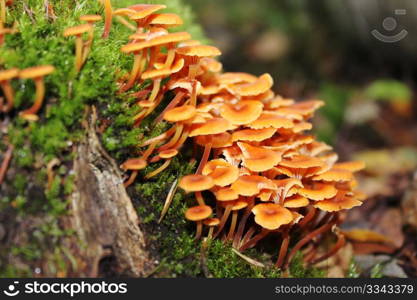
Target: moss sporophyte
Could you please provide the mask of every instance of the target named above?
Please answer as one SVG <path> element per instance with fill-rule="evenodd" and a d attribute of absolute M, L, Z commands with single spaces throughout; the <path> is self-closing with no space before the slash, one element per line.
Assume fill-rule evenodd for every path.
<path fill-rule="evenodd" d="M 0 106 L 6 114 L 28 103 L 28 92 L 13 89 L 17 77 L 30 78 L 36 83 L 34 105 L 19 115 L 37 123 L 27 125 L 14 121 L 10 131 L 19 132 L 29 126 L 30 143 L 25 143 L 23 132 L 10 138 L 15 147 L 36 147 L 46 161 L 44 171 L 48 178 L 47 190 L 52 190 L 55 174 L 52 170 L 58 162 L 70 164 L 71 158 L 68 152 L 68 141 L 76 141 L 82 133 L 81 121 L 86 104 L 95 104 L 99 109 L 103 144 L 120 163 L 120 169 L 126 172 L 125 187 L 133 186 L 136 191 L 129 193 L 143 201 L 150 199 L 147 206 L 138 208 L 139 215 L 145 215 L 151 222 L 156 211 L 164 210 L 165 221 L 183 222 L 183 230 L 188 224 L 174 217 L 185 212 L 185 218 L 197 224 L 196 240 L 203 238 L 204 254 L 221 253 L 229 243 L 239 252 L 250 253 L 267 238 L 277 238 L 276 268 L 286 269 L 299 260 L 301 251 L 307 264 L 316 264 L 337 252 L 344 244 L 344 236 L 337 228 L 342 219 L 338 212 L 360 205 L 366 197 L 356 189 L 354 174 L 365 166 L 359 162 L 337 162 L 338 156 L 328 146 L 306 132 L 312 128 L 310 120 L 324 102 L 317 100 L 298 102 L 278 96 L 272 91 L 273 81 L 269 73 L 258 76 L 240 72 L 223 72 L 221 63 L 214 58 L 222 54 L 216 47 L 202 44 L 185 30 L 175 30 L 185 23 L 180 15 L 163 12 L 168 7 L 158 4 L 135 4 L 125 1 L 127 7 L 114 9 L 108 0 L 95 4 L 71 17 L 59 8 L 54 10 L 55 22 L 45 21 L 43 7 L 32 7 L 36 25 L 32 38 L 38 38 L 37 48 L 47 44 L 52 49 L 32 49 L 25 31 L 34 22 L 29 14 L 19 20 L 20 34 L 7 36 L 0 63 L 5 70 L 0 72 L 0 81 L 6 103 Z M 173 240 L 172 236 L 162 237 L 161 246 L 169 242 L 184 250 L 195 241 L 188 234 Z M 318 241 L 334 233 L 338 239 L 328 252 L 323 252 Z M 32 57 L 24 59 L 13 53 L 12 46 L 29 51 Z M 226 274 L 217 273 L 215 257 L 206 264 L 210 271 L 220 276 L 230 276 L 233 272 Z M 38 115 L 45 97 L 48 103 L 43 121 Z M 185 259 L 189 255 L 201 255 L 190 248 L 187 254 L 171 253 Z M 54 87 L 46 96 L 43 77 L 49 75 L 46 86 Z M 164 208 L 160 199 L 164 193 L 170 196 Z M 193 193 L 196 205 L 185 202 Z M 181 191 L 170 185 L 176 178 Z M 69 36 L 75 36 L 75 58 L 71 40 Z M 42 67 L 34 64 L 39 54 Z M 201 157 L 194 172 L 195 157 Z M 170 231 L 177 224 L 165 225 Z M 73 19 L 67 25 L 64 17 Z M 43 41 L 42 34 L 47 34 L 49 38 Z M 168 253 L 161 249 L 161 256 Z M 96 37 L 102 27 L 103 33 Z"/>

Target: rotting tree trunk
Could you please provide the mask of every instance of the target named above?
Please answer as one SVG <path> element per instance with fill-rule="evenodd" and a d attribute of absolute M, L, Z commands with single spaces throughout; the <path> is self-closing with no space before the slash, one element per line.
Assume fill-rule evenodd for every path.
<path fill-rule="evenodd" d="M 71 226 L 76 231 L 81 247 L 77 247 L 85 269 L 83 273 L 87 276 L 93 276 L 102 275 L 99 269 L 99 264 L 103 259 L 114 263 L 113 270 L 117 275 L 134 276 L 144 276 L 151 266 L 150 257 L 147 251 L 144 234 L 138 226 L 139 220 L 129 197 L 123 185 L 120 172 L 115 162 L 103 149 L 96 134 L 95 127 L 95 117 L 92 117 L 87 126 L 87 134 L 85 139 L 77 148 L 77 156 L 74 162 L 74 170 L 76 178 L 75 189 L 70 206 L 72 211 Z"/>

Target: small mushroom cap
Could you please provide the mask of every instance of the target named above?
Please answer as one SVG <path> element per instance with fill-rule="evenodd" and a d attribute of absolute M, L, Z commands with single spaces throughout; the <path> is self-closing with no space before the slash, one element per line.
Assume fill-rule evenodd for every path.
<path fill-rule="evenodd" d="M 222 65 L 220 62 L 213 58 L 209 57 L 205 57 L 201 59 L 200 62 L 201 67 L 207 71 L 211 72 L 216 73 L 220 72 L 222 69 Z"/>
<path fill-rule="evenodd" d="M 195 192 L 202 191 L 210 189 L 214 186 L 214 182 L 212 178 L 208 176 L 193 174 L 195 175 L 189 175 L 182 177 L 179 183 L 179 186 L 183 189 L 188 192 Z"/>
<path fill-rule="evenodd" d="M 187 219 L 191 221 L 201 221 L 207 218 L 212 214 L 212 210 L 210 206 L 204 205 L 198 205 L 200 206 L 195 206 L 188 209 L 187 210 L 185 213 L 186 220 Z"/>
<path fill-rule="evenodd" d="M 268 189 L 272 190 L 276 190 L 277 188 L 273 181 L 265 177 L 256 175 L 243 175 L 238 178 L 231 186 L 231 188 L 241 195 L 244 196 L 253 196 L 257 194 L 262 190 L 266 190 Z"/>
<path fill-rule="evenodd" d="M 171 68 L 154 69 L 154 70 L 147 71 L 142 74 L 141 78 L 145 80 L 148 79 L 160 78 L 163 77 L 168 76 L 179 71 L 183 68 L 184 64 L 184 59 L 177 59 L 174 63 Z"/>
<path fill-rule="evenodd" d="M 233 142 L 236 141 L 254 141 L 258 142 L 263 141 L 270 138 L 274 135 L 277 130 L 278 129 L 272 128 L 265 128 L 261 129 L 246 129 L 233 132 L 232 137 Z"/>
<path fill-rule="evenodd" d="M 166 149 L 168 150 L 164 150 L 160 152 L 159 153 L 159 157 L 163 158 L 164 159 L 168 159 L 173 157 L 177 155 L 178 153 L 179 152 L 175 149 Z"/>
<path fill-rule="evenodd" d="M 191 37 L 189 33 L 187 32 L 175 32 L 177 33 L 172 33 L 160 35 L 158 35 L 148 40 L 135 43 L 130 43 L 121 47 L 121 51 L 124 53 L 130 53 L 138 51 L 143 49 L 161 45 L 178 42 L 190 39 Z"/>
<path fill-rule="evenodd" d="M 322 167 L 326 164 L 321 159 L 304 155 L 297 155 L 299 156 L 294 156 L 287 160 L 281 160 L 280 165 L 285 167 L 292 168 L 302 169 L 305 168 Z"/>
<path fill-rule="evenodd" d="M 171 122 L 175 122 L 184 121 L 190 119 L 196 115 L 196 110 L 194 106 L 190 105 L 181 105 L 183 106 L 176 107 L 169 110 L 164 113 L 164 119 L 167 121 Z"/>
<path fill-rule="evenodd" d="M 144 169 L 147 165 L 147 163 L 145 159 L 141 158 L 131 158 L 133 159 L 129 159 L 122 164 L 121 167 L 122 169 L 129 170 L 139 170 Z"/>
<path fill-rule="evenodd" d="M 333 167 L 337 169 L 348 170 L 346 171 L 355 172 L 365 169 L 365 163 L 361 161 L 350 161 L 348 162 L 343 162 L 335 163 Z"/>
<path fill-rule="evenodd" d="M 289 208 L 298 208 L 305 207 L 309 205 L 309 200 L 306 198 L 302 196 L 298 195 L 294 195 L 294 196 L 286 198 L 284 201 L 284 207 Z"/>
<path fill-rule="evenodd" d="M 276 109 L 275 112 L 276 112 L 283 115 L 300 115 L 305 118 L 311 116 L 314 112 L 316 110 L 325 104 L 323 103 L 325 102 L 318 100 L 311 100 L 309 101 L 305 101 L 296 103 L 290 106 Z"/>
<path fill-rule="evenodd" d="M 99 15 L 84 15 L 80 17 L 81 22 L 82 21 L 89 22 L 96 22 L 102 20 L 102 17 Z"/>
<path fill-rule="evenodd" d="M 41 66 L 37 66 L 28 68 L 20 71 L 19 76 L 20 78 L 24 79 L 28 79 L 42 77 L 52 73 L 55 69 L 54 66 L 50 65 L 43 65 Z"/>
<path fill-rule="evenodd" d="M 225 119 L 236 125 L 243 125 L 251 123 L 256 120 L 260 116 L 262 112 L 263 106 L 262 102 L 257 101 L 245 100 L 247 101 L 242 101 L 235 104 L 225 104 L 221 107 L 220 112 L 221 116 Z"/>
<path fill-rule="evenodd" d="M 266 171 L 272 168 L 278 164 L 281 160 L 281 153 L 276 152 L 272 150 L 266 149 L 265 148 L 252 146 L 249 144 L 241 142 L 237 142 L 237 146 L 238 145 L 242 152 L 243 158 L 243 163 L 245 167 L 252 171 L 257 172 L 261 172 Z"/>
<path fill-rule="evenodd" d="M 66 28 L 63 33 L 64 37 L 75 36 L 80 35 L 84 33 L 88 32 L 92 29 L 92 25 L 87 23 L 85 24 L 83 24 L 72 27 Z"/>
<path fill-rule="evenodd" d="M 180 42 L 177 46 L 178 48 L 188 46 L 192 46 L 201 45 L 201 42 L 197 40 L 193 40 L 191 39 L 186 41 Z"/>
<path fill-rule="evenodd" d="M 235 200 L 237 201 L 233 201 L 232 206 L 232 211 L 240 210 L 247 207 L 248 206 L 248 202 L 243 200 Z"/>
<path fill-rule="evenodd" d="M 252 96 L 261 94 L 267 92 L 272 86 L 273 85 L 273 81 L 272 77 L 268 74 L 262 74 L 256 81 L 249 83 L 240 84 L 232 86 L 231 88 L 241 96 Z"/>
<path fill-rule="evenodd" d="M 14 78 L 18 76 L 19 74 L 19 69 L 15 68 L 11 68 L 11 69 L 4 70 L 0 70 L 0 81 L 6 81 Z"/>
<path fill-rule="evenodd" d="M 262 227 L 269 230 L 273 230 L 277 229 L 281 226 L 289 223 L 293 220 L 293 216 L 290 210 L 285 208 L 280 205 L 272 203 L 262 203 L 253 207 L 252 211 L 255 216 L 255 222 Z"/>
<path fill-rule="evenodd" d="M 315 185 L 313 182 L 312 186 L 299 189 L 298 192 L 301 195 L 311 200 L 318 201 L 318 200 L 322 200 L 334 197 L 337 193 L 338 192 L 334 185 L 330 184 L 316 183 Z"/>
<path fill-rule="evenodd" d="M 202 124 L 193 124 L 191 128 L 191 131 L 189 135 L 191 137 L 202 135 L 206 135 L 219 134 L 231 129 L 232 127 L 229 121 L 226 120 L 221 118 L 213 118 L 208 120 L 204 123 Z"/>
<path fill-rule="evenodd" d="M 230 201 L 238 199 L 239 195 L 235 190 L 229 187 L 221 187 L 223 188 L 219 188 L 212 191 L 215 195 L 217 201 Z"/>
<path fill-rule="evenodd" d="M 295 123 L 293 127 L 292 126 L 291 131 L 295 133 L 299 133 L 303 131 L 310 130 L 312 129 L 312 124 L 308 122 L 297 122 L 299 123 Z"/>
<path fill-rule="evenodd" d="M 211 135 L 208 136 L 206 135 L 197 136 L 195 139 L 197 144 L 203 146 L 205 145 L 211 141 L 212 143 L 212 148 L 219 148 L 228 147 L 232 145 L 232 136 L 231 134 L 227 132 Z"/>
<path fill-rule="evenodd" d="M 144 18 L 159 10 L 167 8 L 166 7 L 166 5 L 152 4 L 138 4 L 130 6 L 127 8 L 135 11 L 135 12 L 131 17 L 132 20 L 139 20 Z"/>
<path fill-rule="evenodd" d="M 113 15 L 124 16 L 128 16 L 132 15 L 136 13 L 136 10 L 131 9 L 127 8 L 120 8 L 113 11 Z"/>
<path fill-rule="evenodd" d="M 340 169 L 335 169 L 335 168 L 327 171 L 321 174 L 317 175 L 313 177 L 313 180 L 320 181 L 329 181 L 342 182 L 349 181 L 353 180 L 353 175 L 351 171 Z"/>
<path fill-rule="evenodd" d="M 210 227 L 219 225 L 220 221 L 218 218 L 208 218 L 203 221 L 204 225 L 208 226 Z"/>
<path fill-rule="evenodd" d="M 150 15 L 147 19 L 150 25 L 164 25 L 164 27 L 174 26 L 178 26 L 183 24 L 183 20 L 177 15 L 172 13 L 161 13 L 163 14 L 158 14 Z"/>
<path fill-rule="evenodd" d="M 294 100 L 292 99 L 285 99 L 280 96 L 276 96 L 276 97 L 269 100 L 265 105 L 268 109 L 274 109 L 282 107 L 286 107 L 291 105 L 294 104 Z"/>
<path fill-rule="evenodd" d="M 221 159 L 217 159 L 209 162 L 203 167 L 202 174 L 209 176 L 214 179 L 213 180 L 216 185 L 224 187 L 231 184 L 237 180 L 239 176 L 239 171 L 237 167 L 232 165 Z"/>
<path fill-rule="evenodd" d="M 332 147 L 323 142 L 313 141 L 312 143 L 305 145 L 306 152 L 307 150 L 311 156 L 316 156 L 323 153 L 324 152 L 332 150 Z"/>
<path fill-rule="evenodd" d="M 221 55 L 221 53 L 219 49 L 213 46 L 203 45 L 196 45 L 194 46 L 187 46 L 181 47 L 176 50 L 178 54 L 186 56 L 209 57 L 213 57 L 216 56 Z"/>
<path fill-rule="evenodd" d="M 354 207 L 362 205 L 362 202 L 358 200 L 353 196 L 348 196 L 345 191 L 339 191 L 336 196 L 330 199 L 315 202 L 314 207 L 318 208 L 324 211 L 330 212 L 339 211 L 345 209 L 350 209 Z"/>
<path fill-rule="evenodd" d="M 281 116 L 273 112 L 264 111 L 256 120 L 247 125 L 249 127 L 253 129 L 271 128 L 291 128 L 295 125 L 294 124 L 292 120 Z"/>
<path fill-rule="evenodd" d="M 247 83 L 251 82 L 255 82 L 258 78 L 255 76 L 251 74 L 242 72 L 228 72 L 221 74 L 218 79 L 219 82 L 223 84 L 227 85 L 245 82 Z"/>

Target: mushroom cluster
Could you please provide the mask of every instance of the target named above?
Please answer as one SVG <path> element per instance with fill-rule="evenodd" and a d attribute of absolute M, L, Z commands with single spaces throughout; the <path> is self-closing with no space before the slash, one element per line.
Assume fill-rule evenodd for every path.
<path fill-rule="evenodd" d="M 145 142 L 140 146 L 145 147 L 140 157 L 130 158 L 121 165 L 122 169 L 132 171 L 130 178 L 125 182 L 125 186 L 130 185 L 138 175 L 138 171 L 145 168 L 148 164 L 164 160 L 164 164 L 144 177 L 148 179 L 165 170 L 189 137 L 204 149 L 196 173 L 182 177 L 178 185 L 184 190 L 195 194 L 197 205 L 188 209 L 185 214 L 186 219 L 197 223 L 196 239 L 201 238 L 204 226 L 208 226 L 208 238 L 221 238 L 232 243 L 234 247 L 242 251 L 254 246 L 265 237 L 271 235 L 278 236 L 281 242 L 276 267 L 287 267 L 295 253 L 303 248 L 307 262 L 316 263 L 335 253 L 344 243 L 344 236 L 336 229 L 341 220 L 339 212 L 362 204 L 365 197 L 361 192 L 355 191 L 356 183 L 353 173 L 365 167 L 361 162 L 337 162 L 338 157 L 327 144 L 315 140 L 314 136 L 305 133 L 312 128 L 311 119 L 315 111 L 325 103 L 318 100 L 299 102 L 283 98 L 272 91 L 273 79 L 268 73 L 258 77 L 247 73 L 222 73 L 222 64 L 213 58 L 221 54 L 216 47 L 201 44 L 185 32 L 169 33 L 166 29 L 183 23 L 177 15 L 158 13 L 165 5 L 136 5 L 114 11 L 115 15 L 127 17 L 137 23 L 136 33 L 130 36 L 130 42 L 121 48 L 122 52 L 133 55 L 134 61 L 130 74 L 120 85 L 120 91 L 124 92 L 147 81 L 151 81 L 151 88 L 135 94 L 138 98 L 137 104 L 143 109 L 135 116 L 135 126 L 152 113 L 169 91 L 175 95 L 155 121 L 164 120 L 172 125 L 166 132 Z M 337 242 L 329 252 L 318 256 L 318 242 L 329 230 L 337 235 Z M 289 239 L 296 236 L 301 236 L 298 242 Z"/>

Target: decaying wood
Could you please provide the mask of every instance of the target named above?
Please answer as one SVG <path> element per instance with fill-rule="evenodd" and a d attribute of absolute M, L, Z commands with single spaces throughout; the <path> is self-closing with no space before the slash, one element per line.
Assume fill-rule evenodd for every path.
<path fill-rule="evenodd" d="M 116 261 L 117 274 L 129 276 L 143 276 L 151 266 L 143 233 L 138 226 L 138 217 L 124 187 L 119 169 L 114 161 L 104 150 L 101 146 L 94 127 L 95 121 L 94 116 L 87 126 L 87 137 L 77 148 L 77 156 L 74 163 L 74 172 L 76 177 L 75 192 L 71 200 L 72 220 L 71 225 L 76 231 L 77 235 L 81 242 L 79 253 L 84 263 L 85 269 L 83 273 L 88 276 L 97 276 L 99 272 L 99 263 L 104 258 L 111 258 Z"/>

